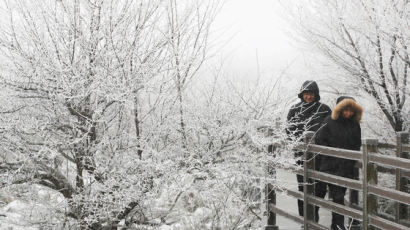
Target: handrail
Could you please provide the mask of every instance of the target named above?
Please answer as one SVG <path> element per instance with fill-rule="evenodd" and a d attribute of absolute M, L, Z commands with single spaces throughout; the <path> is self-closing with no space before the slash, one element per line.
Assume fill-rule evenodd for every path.
<path fill-rule="evenodd" d="M 290 190 L 286 190 L 287 194 L 298 199 L 304 200 L 306 210 L 311 214 L 313 205 L 320 206 L 343 215 L 349 216 L 357 220 L 361 220 L 365 229 L 368 229 L 372 225 L 378 228 L 389 230 L 400 230 L 405 229 L 410 230 L 401 220 L 405 220 L 396 217 L 395 222 L 376 215 L 377 213 L 376 207 L 377 201 L 376 196 L 385 198 L 399 202 L 404 205 L 410 205 L 410 194 L 400 188 L 393 189 L 377 186 L 377 174 L 378 170 L 376 166 L 379 165 L 379 169 L 384 168 L 383 172 L 396 173 L 396 183 L 402 183 L 397 178 L 410 175 L 410 159 L 403 158 L 403 152 L 410 152 L 410 145 L 408 145 L 408 134 L 398 133 L 397 145 L 386 143 L 378 143 L 376 139 L 364 139 L 362 151 L 349 150 L 322 146 L 311 143 L 309 138 L 305 138 L 305 143 L 299 143 L 292 149 L 304 152 L 304 159 L 307 159 L 304 165 L 304 169 L 292 168 L 292 171 L 304 175 L 304 193 Z M 314 196 L 312 188 L 314 180 L 335 184 L 352 189 L 356 191 L 363 191 L 364 207 L 360 209 L 342 205 Z M 314 160 L 315 154 L 317 154 L 353 160 L 362 165 L 363 181 L 355 180 L 314 170 Z M 313 222 L 312 216 L 306 215 L 303 219 L 297 216 L 293 216 L 280 209 L 273 204 L 267 206 L 271 211 L 292 219 L 304 224 L 305 228 L 314 229 L 327 229 L 327 228 Z M 396 148 L 396 157 L 388 156 L 377 153 L 377 148 Z"/>
<path fill-rule="evenodd" d="M 382 173 L 395 174 L 397 169 L 392 166 L 384 165 L 380 163 L 380 165 L 378 165 L 378 173 Z M 402 176 L 410 178 L 410 169 L 402 169 L 402 173 L 401 171 Z M 363 167 L 361 162 L 357 162 L 359 163 L 355 165 L 359 168 Z"/>
<path fill-rule="evenodd" d="M 312 196 L 308 196 L 310 202 L 313 204 L 326 208 L 331 210 L 351 217 L 355 219 L 362 220 L 362 212 L 353 208 L 335 203 L 318 197 Z M 286 190 L 286 194 L 298 199 L 303 199 L 303 193 L 290 190 Z"/>
<path fill-rule="evenodd" d="M 397 145 L 388 143 L 381 143 L 379 142 L 377 146 L 378 148 L 382 148 L 393 149 L 397 148 Z"/>
<path fill-rule="evenodd" d="M 349 216 L 353 218 L 358 220 L 362 220 L 362 211 L 346 206 L 338 204 L 328 201 L 324 199 L 309 195 L 308 196 L 309 200 L 312 204 L 322 206 L 320 207 L 326 208 L 344 215 Z M 407 228 L 402 225 L 393 222 L 389 220 L 372 215 L 369 219 L 371 224 L 375 225 L 383 229 L 402 230 Z M 281 209 L 277 207 L 273 204 L 270 204 L 270 210 L 287 218 L 291 219 L 300 223 L 303 223 L 303 219 L 301 217 L 292 215 Z M 303 193 L 290 190 L 286 190 L 287 194 L 298 199 L 303 199 Z M 377 189 L 389 190 L 373 186 L 369 186 L 371 192 L 377 195 L 380 195 Z M 316 229 L 322 229 L 321 227 L 327 229 L 325 226 L 318 225 L 313 228 Z M 384 197 L 390 198 L 388 195 Z M 398 192 L 393 190 L 392 192 Z M 407 199 L 409 199 L 408 196 L 407 194 Z M 404 202 L 408 204 L 410 203 Z"/>
<path fill-rule="evenodd" d="M 370 154 L 369 157 L 369 161 L 373 163 L 388 165 L 388 166 L 393 167 L 399 168 L 405 170 L 410 170 L 410 159 L 395 157 L 387 156 L 379 154 Z"/>
<path fill-rule="evenodd" d="M 407 193 L 399 191 L 393 189 L 385 188 L 377 186 L 372 185 L 368 185 L 370 193 L 390 199 L 400 202 L 404 204 L 410 205 L 410 195 Z"/>
<path fill-rule="evenodd" d="M 284 217 L 292 220 L 301 224 L 303 224 L 303 219 L 302 217 L 293 215 L 279 208 L 274 204 L 269 204 L 269 210 L 280 215 Z"/>
<path fill-rule="evenodd" d="M 286 212 L 286 211 L 281 209 L 275 205 L 274 204 L 270 204 L 269 207 L 270 210 L 284 217 L 292 220 L 298 223 L 303 224 L 304 220 L 300 216 L 296 216 Z M 309 222 L 309 225 L 314 228 L 312 229 L 319 230 L 329 230 L 329 228 L 319 224 L 311 222 Z"/>
<path fill-rule="evenodd" d="M 310 178 L 312 178 L 318 180 L 323 181 L 334 184 L 342 185 L 348 188 L 358 190 L 362 190 L 362 184 L 360 181 L 343 177 L 330 174 L 322 172 L 320 172 L 312 170 L 308 170 L 308 171 Z"/>
<path fill-rule="evenodd" d="M 347 159 L 362 161 L 362 152 L 360 151 L 349 150 L 330 147 L 313 144 L 300 144 L 295 146 L 295 150 L 306 151 L 308 148 L 310 152 L 317 153 L 323 155 L 332 156 Z M 399 168 L 405 170 L 410 171 L 410 159 L 394 157 L 384 155 L 380 154 L 371 154 L 369 159 L 372 163 L 376 163 L 386 165 L 392 167 Z M 410 152 L 410 146 L 403 145 L 402 148 Z"/>
<path fill-rule="evenodd" d="M 311 196 L 309 195 L 308 197 L 310 202 L 313 204 L 318 205 L 325 208 L 330 209 L 330 210 L 344 215 L 349 216 L 353 218 L 358 220 L 362 220 L 362 211 L 357 210 L 347 206 L 331 202 L 328 201 L 315 196 Z"/>
<path fill-rule="evenodd" d="M 402 144 L 402 151 L 405 152 L 410 152 L 410 145 L 406 145 Z"/>
<path fill-rule="evenodd" d="M 306 151 L 308 148 L 310 152 L 318 153 L 324 155 L 338 157 L 354 160 L 361 160 L 362 158 L 362 152 L 360 151 L 349 150 L 324 146 L 313 144 L 305 145 L 307 144 L 300 144 L 295 147 L 295 149 L 301 151 Z"/>
<path fill-rule="evenodd" d="M 410 230 L 410 228 L 407 227 L 396 223 L 377 216 L 371 215 L 369 217 L 370 224 L 377 226 L 380 228 L 390 230 Z"/>
<path fill-rule="evenodd" d="M 395 174 L 396 170 L 397 169 L 392 167 L 394 166 L 378 165 L 378 173 L 382 173 Z M 297 174 L 303 175 L 303 169 L 298 169 L 297 166 L 289 166 L 285 168 L 280 164 L 279 163 L 275 164 L 275 163 L 271 165 L 276 167 L 287 170 L 291 170 Z M 410 179 L 410 169 L 408 169 L 402 171 L 402 176 L 409 177 Z M 360 168 L 362 167 L 362 162 L 360 161 L 359 160 L 356 164 L 357 167 Z"/>

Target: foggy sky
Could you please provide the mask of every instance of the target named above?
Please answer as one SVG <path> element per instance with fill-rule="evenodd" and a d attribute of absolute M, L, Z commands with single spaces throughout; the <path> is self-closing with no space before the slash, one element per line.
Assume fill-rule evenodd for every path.
<path fill-rule="evenodd" d="M 289 75 L 298 75 L 306 69 L 305 63 L 304 52 L 287 31 L 291 31 L 291 24 L 283 17 L 286 13 L 277 0 L 235 0 L 231 1 L 227 1 L 216 19 L 214 26 L 215 33 L 213 35 L 230 41 L 217 54 L 228 60 L 230 71 L 236 74 L 246 75 L 249 79 L 253 77 L 258 73 L 257 63 L 259 63 L 259 69 L 262 75 L 277 75 L 287 67 Z M 303 78 L 308 76 L 300 76 Z"/>

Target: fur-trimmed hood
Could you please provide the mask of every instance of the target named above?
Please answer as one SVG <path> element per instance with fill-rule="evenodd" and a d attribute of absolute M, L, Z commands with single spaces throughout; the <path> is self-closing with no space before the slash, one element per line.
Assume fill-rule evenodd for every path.
<path fill-rule="evenodd" d="M 337 99 L 337 103 L 333 111 L 331 116 L 332 120 L 337 120 L 342 112 L 346 107 L 350 107 L 353 109 L 354 113 L 354 115 L 352 119 L 356 121 L 358 123 L 360 123 L 362 116 L 363 110 L 362 106 L 357 103 L 354 99 L 354 98 L 346 96 L 342 96 Z"/>

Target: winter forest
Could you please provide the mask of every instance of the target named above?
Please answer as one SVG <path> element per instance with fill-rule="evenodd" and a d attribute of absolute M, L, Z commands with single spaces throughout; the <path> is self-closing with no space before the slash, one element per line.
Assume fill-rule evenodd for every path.
<path fill-rule="evenodd" d="M 228 57 L 222 57 L 219 51 L 231 41 L 221 30 L 215 29 L 215 19 L 230 4 L 223 0 L 2 0 L 0 4 L 0 201 L 0 229 L 261 229 L 264 225 L 263 186 L 268 183 L 285 191 L 288 185 L 270 175 L 275 167 L 297 167 L 292 148 L 301 141 L 286 136 L 286 117 L 291 105 L 300 101 L 297 95 L 304 80 L 315 80 L 320 87 L 321 101 L 332 108 L 340 95 L 352 95 L 364 108 L 361 125 L 362 137 L 371 137 L 388 143 L 396 141 L 396 132 L 407 130 L 410 113 L 409 101 L 410 39 L 410 2 L 406 0 L 377 1 L 373 0 L 321 0 L 277 1 L 284 21 L 288 23 L 287 34 L 297 49 L 306 50 L 304 73 L 297 76 L 291 63 L 272 72 L 259 72 L 256 64 L 253 76 L 243 77 L 227 68 Z M 267 146 L 280 142 L 281 147 L 272 153 Z M 259 62 L 253 55 L 251 62 Z M 259 4 L 249 0 L 247 4 Z"/>

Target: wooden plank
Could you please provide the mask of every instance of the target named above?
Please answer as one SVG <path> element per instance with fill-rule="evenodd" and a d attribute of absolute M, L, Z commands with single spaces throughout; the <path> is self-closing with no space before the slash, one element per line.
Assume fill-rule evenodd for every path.
<path fill-rule="evenodd" d="M 279 208 L 273 204 L 270 204 L 270 211 L 282 216 L 291 220 L 298 223 L 303 224 L 303 218 L 297 215 L 293 215 Z M 317 223 L 312 222 L 308 222 L 310 228 L 311 227 L 313 228 L 311 229 L 320 230 L 328 230 L 330 229 L 326 227 Z"/>
<path fill-rule="evenodd" d="M 410 177 L 410 160 L 405 158 L 400 158 L 388 156 L 380 154 L 372 154 L 370 157 L 370 162 L 380 164 L 386 165 L 388 167 L 399 168 L 407 171 L 403 171 L 403 176 Z M 355 160 L 362 160 L 362 153 L 359 151 L 346 150 L 342 149 L 328 147 L 317 145 L 309 144 L 309 151 L 325 155 L 338 157 Z M 296 150 L 303 151 L 307 151 L 307 145 L 303 144 L 300 144 L 295 147 Z M 410 151 L 410 145 L 402 145 L 403 151 Z M 361 167 L 361 162 L 359 162 L 359 166 Z"/>
<path fill-rule="evenodd" d="M 396 149 L 397 146 L 395 144 L 385 143 L 378 143 L 378 146 L 376 147 L 380 148 L 391 149 Z"/>
<path fill-rule="evenodd" d="M 335 184 L 341 185 L 348 188 L 358 190 L 362 190 L 362 185 L 361 181 L 351 179 L 326 173 L 317 171 L 309 170 L 309 174 L 311 178 L 330 183 Z"/>
<path fill-rule="evenodd" d="M 404 204 L 410 205 L 410 194 L 408 193 L 395 190 L 394 189 L 384 188 L 374 185 L 368 185 L 369 191 L 369 193 L 383 197 L 400 202 Z"/>
<path fill-rule="evenodd" d="M 330 228 L 324 226 L 318 223 L 313 222 L 309 222 L 309 227 L 310 227 L 315 230 L 330 230 Z"/>
<path fill-rule="evenodd" d="M 383 165 L 378 165 L 378 173 L 385 173 L 392 174 L 396 174 L 397 169 L 396 168 L 388 167 L 387 167 Z M 404 177 L 409 177 L 410 179 L 410 171 L 407 171 L 401 170 L 401 176 Z"/>
<path fill-rule="evenodd" d="M 303 194 L 302 192 L 290 190 L 287 190 L 283 192 L 286 192 L 286 194 L 291 196 L 297 199 L 301 199 L 302 200 L 304 199 Z"/>
<path fill-rule="evenodd" d="M 346 215 L 358 220 L 362 220 L 362 212 L 353 208 L 335 203 L 318 197 L 312 196 L 308 196 L 309 199 L 312 204 L 317 205 L 330 210 L 341 214 Z M 291 196 L 298 199 L 303 199 L 303 194 L 302 192 L 298 192 L 291 190 L 286 190 L 286 193 Z"/>
<path fill-rule="evenodd" d="M 293 215 L 287 212 L 286 211 L 279 208 L 275 205 L 273 204 L 269 204 L 269 210 L 274 213 L 278 214 L 293 221 L 298 223 L 303 224 L 303 218 L 298 215 Z"/>
<path fill-rule="evenodd" d="M 309 221 L 309 226 L 310 228 L 308 229 L 321 230 L 331 230 L 331 229 L 322 225 L 321 224 Z"/>
<path fill-rule="evenodd" d="M 337 213 L 351 217 L 354 219 L 361 220 L 363 219 L 362 212 L 359 210 L 354 209 L 347 206 L 335 203 L 331 201 L 325 200 L 318 197 L 312 196 L 309 195 L 308 197 L 312 204 L 314 204 L 330 210 Z"/>
<path fill-rule="evenodd" d="M 410 152 L 410 145 L 402 145 L 402 151 L 405 152 Z"/>
<path fill-rule="evenodd" d="M 282 169 L 294 172 L 296 174 L 304 175 L 303 174 L 303 169 L 301 169 L 296 166 L 291 166 L 283 167 L 283 165 L 278 163 L 276 164 L 272 164 L 272 166 Z M 378 165 L 378 173 L 382 173 L 395 174 L 396 170 L 393 166 Z M 402 176 L 410 178 L 410 170 L 408 171 L 402 170 Z M 359 161 L 357 165 L 360 169 L 362 167 L 362 163 L 360 162 Z"/>
<path fill-rule="evenodd" d="M 303 169 L 301 169 L 296 166 L 282 167 L 284 165 L 278 164 L 271 165 L 281 169 L 291 171 L 295 173 L 296 174 L 302 175 L 304 174 Z M 384 173 L 395 174 L 395 169 L 383 166 L 384 165 L 380 165 L 379 167 L 378 165 L 378 173 Z M 410 171 L 404 171 L 403 169 L 402 174 L 402 176 L 410 178 Z M 359 168 L 361 168 L 362 164 L 358 164 Z"/>
<path fill-rule="evenodd" d="M 295 165 L 288 165 L 284 166 L 282 163 L 274 162 L 270 165 L 270 166 L 281 169 L 288 171 L 294 172 L 303 175 L 303 168 L 301 168 Z"/>
<path fill-rule="evenodd" d="M 372 215 L 370 215 L 369 218 L 369 223 L 372 225 L 385 230 L 410 230 L 410 228 L 403 225 L 398 224 L 394 222 Z"/>
<path fill-rule="evenodd" d="M 382 164 L 384 164 L 392 167 L 399 168 L 405 170 L 409 170 L 410 168 L 410 159 L 401 158 L 388 156 L 378 154 L 373 153 L 369 155 L 369 161 L 373 163 Z"/>
<path fill-rule="evenodd" d="M 306 151 L 307 149 L 311 152 L 317 153 L 325 155 L 339 157 L 347 159 L 357 160 L 361 161 L 362 159 L 362 152 L 358 151 L 342 149 L 324 146 L 312 144 L 308 145 L 300 145 L 296 146 L 296 149 L 300 151 Z"/>

